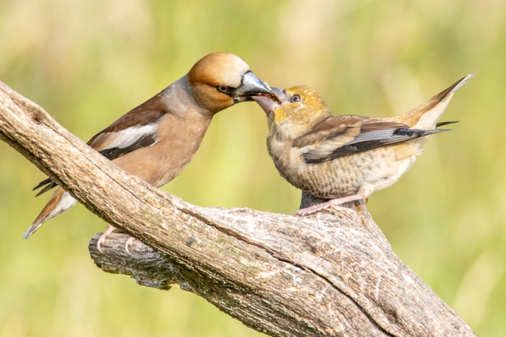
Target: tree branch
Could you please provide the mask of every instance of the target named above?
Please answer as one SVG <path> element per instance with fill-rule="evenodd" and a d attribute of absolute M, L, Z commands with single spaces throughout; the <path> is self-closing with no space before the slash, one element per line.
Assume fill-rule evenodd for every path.
<path fill-rule="evenodd" d="M 473 331 L 412 271 L 397 258 L 383 234 L 362 204 L 357 205 L 359 219 L 350 219 L 343 215 L 322 212 L 310 217 L 297 217 L 245 209 L 230 209 L 197 207 L 153 187 L 121 170 L 60 126 L 39 107 L 0 82 L 0 137 L 56 181 L 95 214 L 139 240 L 134 243 L 132 256 L 123 251 L 126 235 L 114 234 L 106 241 L 102 254 L 96 248 L 97 235 L 91 240 L 89 248 L 93 260 L 103 271 L 132 275 L 140 284 L 161 289 L 169 289 L 171 284 L 178 283 L 182 288 L 201 296 L 225 312 L 257 330 L 275 336 L 474 336 Z M 302 203 L 320 202 L 306 195 Z"/>

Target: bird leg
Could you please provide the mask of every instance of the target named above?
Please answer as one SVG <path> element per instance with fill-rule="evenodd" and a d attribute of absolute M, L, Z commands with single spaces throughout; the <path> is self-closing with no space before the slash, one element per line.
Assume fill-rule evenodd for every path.
<path fill-rule="evenodd" d="M 367 183 L 364 183 L 356 194 L 330 200 L 324 203 L 311 206 L 297 211 L 297 214 L 303 216 L 311 214 L 319 211 L 325 209 L 331 208 L 337 211 L 343 212 L 355 218 L 357 217 L 356 211 L 346 207 L 340 206 L 341 204 L 349 202 L 368 198 L 372 194 L 374 190 L 373 186 Z"/>
<path fill-rule="evenodd" d="M 101 252 L 102 252 L 101 248 L 101 244 L 105 242 L 106 239 L 116 228 L 111 225 L 107 223 L 107 229 L 99 238 L 97 242 L 97 249 Z"/>

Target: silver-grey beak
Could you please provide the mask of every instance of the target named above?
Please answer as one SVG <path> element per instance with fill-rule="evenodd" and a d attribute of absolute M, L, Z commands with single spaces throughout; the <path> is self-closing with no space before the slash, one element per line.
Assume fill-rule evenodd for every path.
<path fill-rule="evenodd" d="M 271 98 L 263 96 L 257 96 L 252 98 L 257 102 L 257 103 L 265 112 L 267 114 L 273 113 L 275 109 L 281 105 L 284 100 L 286 96 L 283 90 L 283 89 L 278 88 L 274 87 L 270 87 L 275 97 Z"/>
<path fill-rule="evenodd" d="M 272 91 L 275 97 L 278 101 L 280 103 L 281 103 L 285 100 L 286 96 L 284 89 L 279 88 L 275 87 L 271 87 L 271 91 Z"/>
<path fill-rule="evenodd" d="M 242 75 L 242 82 L 240 86 L 235 90 L 233 99 L 236 103 L 246 101 L 250 101 L 253 97 L 265 95 L 266 96 L 272 97 L 273 95 L 272 91 L 268 87 L 267 85 L 262 82 L 259 78 L 250 71 Z"/>

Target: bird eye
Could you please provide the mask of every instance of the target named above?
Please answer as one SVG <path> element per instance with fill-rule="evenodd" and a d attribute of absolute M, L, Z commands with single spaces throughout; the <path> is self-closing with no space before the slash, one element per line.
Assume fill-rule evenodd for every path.
<path fill-rule="evenodd" d="M 231 89 L 230 87 L 222 85 L 217 85 L 216 88 L 219 92 L 226 93 L 226 94 L 230 93 Z"/>
<path fill-rule="evenodd" d="M 290 98 L 290 102 L 294 103 L 295 102 L 301 102 L 301 98 L 300 95 L 296 94 L 294 95 Z"/>

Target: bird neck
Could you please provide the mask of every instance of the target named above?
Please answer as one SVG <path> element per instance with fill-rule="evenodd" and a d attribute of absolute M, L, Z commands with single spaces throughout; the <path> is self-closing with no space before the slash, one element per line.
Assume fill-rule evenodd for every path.
<path fill-rule="evenodd" d="M 187 110 L 190 109 L 194 112 L 196 112 L 211 120 L 215 113 L 201 106 L 195 99 L 194 95 L 193 88 L 189 82 L 187 74 L 175 82 L 170 86 L 164 90 L 164 97 L 168 106 L 174 106 L 174 110 L 180 112 L 184 115 Z"/>
<path fill-rule="evenodd" d="M 309 114 L 304 118 L 297 119 L 285 120 L 278 122 L 275 121 L 274 118 L 270 117 L 268 122 L 269 126 L 269 134 L 281 141 L 292 141 L 302 136 L 311 130 L 322 121 L 331 116 L 331 112 L 327 110 L 328 111 L 323 111 L 313 114 Z"/>

